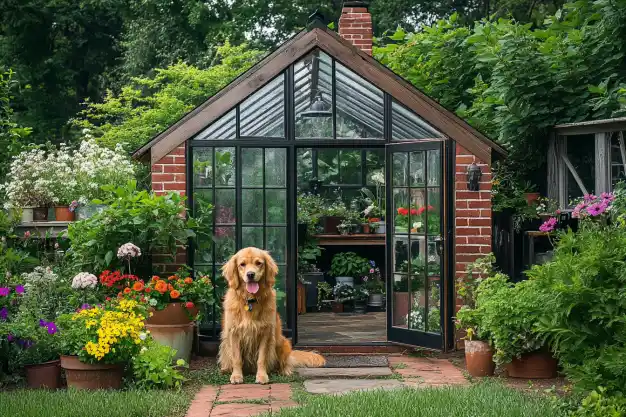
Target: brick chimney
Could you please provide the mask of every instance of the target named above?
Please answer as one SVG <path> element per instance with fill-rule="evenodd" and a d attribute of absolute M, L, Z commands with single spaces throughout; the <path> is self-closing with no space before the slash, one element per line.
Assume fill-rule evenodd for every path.
<path fill-rule="evenodd" d="M 341 16 L 339 20 L 339 35 L 350 42 L 354 45 L 370 55 L 372 54 L 372 45 L 373 35 L 371 15 L 368 10 L 368 1 L 345 1 L 343 5 Z"/>

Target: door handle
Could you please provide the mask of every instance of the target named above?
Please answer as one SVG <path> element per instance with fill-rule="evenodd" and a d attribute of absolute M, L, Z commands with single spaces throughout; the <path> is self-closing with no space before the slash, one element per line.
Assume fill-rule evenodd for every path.
<path fill-rule="evenodd" d="M 444 240 L 442 236 L 440 235 L 439 235 L 435 237 L 436 249 L 437 254 L 441 257 L 443 252 L 443 246 Z"/>

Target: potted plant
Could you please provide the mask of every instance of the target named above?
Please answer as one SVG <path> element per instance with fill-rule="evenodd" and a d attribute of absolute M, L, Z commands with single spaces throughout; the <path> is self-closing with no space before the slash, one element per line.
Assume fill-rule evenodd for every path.
<path fill-rule="evenodd" d="M 557 373 L 557 362 L 546 347 L 544 339 L 538 332 L 539 318 L 552 304 L 551 295 L 538 287 L 542 284 L 535 280 L 526 280 L 512 285 L 507 276 L 501 273 L 495 273 L 480 283 L 476 289 L 476 304 L 480 309 L 479 323 L 480 335 L 487 334 L 491 340 L 494 348 L 494 362 L 505 367 L 510 377 L 530 379 L 541 378 L 554 378 Z"/>
<path fill-rule="evenodd" d="M 333 312 L 340 313 L 344 311 L 344 303 L 355 300 L 354 299 L 355 290 L 353 286 L 348 285 L 344 283 L 337 283 L 333 289 L 333 295 L 334 299 L 333 304 Z"/>
<path fill-rule="evenodd" d="M 332 202 L 326 206 L 323 212 L 323 227 L 324 233 L 333 234 L 337 234 L 339 230 L 338 228 L 342 222 L 342 220 L 347 217 L 348 211 L 339 191 L 337 191 L 335 198 Z"/>
<path fill-rule="evenodd" d="M 362 276 L 364 274 L 368 271 L 368 260 L 362 257 L 353 252 L 341 252 L 332 257 L 330 274 L 335 277 L 338 284 L 345 284 L 350 286 L 354 286 L 354 277 Z"/>
<path fill-rule="evenodd" d="M 333 287 L 325 281 L 320 281 L 317 285 L 317 303 L 318 311 L 320 311 L 329 303 L 325 303 L 325 301 L 329 301 L 333 299 Z"/>
<path fill-rule="evenodd" d="M 481 325 L 483 311 L 476 301 L 476 292 L 483 279 L 493 275 L 492 263 L 495 259 L 492 254 L 468 265 L 465 276 L 457 278 L 457 296 L 464 302 L 461 308 L 457 313 L 455 323 L 457 328 L 465 333 L 464 341 L 466 368 L 469 374 L 475 377 L 493 376 L 495 369 L 495 364 L 493 360 L 494 351 L 491 345 L 489 333 Z"/>
<path fill-rule="evenodd" d="M 35 221 L 46 221 L 48 217 L 48 208 L 53 201 L 54 196 L 50 179 L 50 170 L 48 164 L 48 157 L 43 149 L 33 149 L 21 153 L 13 158 L 7 176 L 8 181 L 1 186 L 6 195 L 6 208 L 10 209 L 21 210 L 22 223 L 27 223 Z"/>
<path fill-rule="evenodd" d="M 298 211 L 297 215 L 298 221 L 298 233 L 299 245 L 302 245 L 310 235 L 315 234 L 326 211 L 325 202 L 321 196 L 309 193 L 299 193 L 297 199 L 297 205 Z M 331 232 L 336 234 L 336 230 Z"/>
<path fill-rule="evenodd" d="M 5 325 L 6 331 L 0 330 L 0 333 L 6 333 L 6 337 L 12 346 L 10 358 L 16 368 L 25 368 L 28 388 L 41 388 L 56 389 L 60 387 L 60 381 L 61 371 L 59 358 L 58 345 L 59 334 L 55 323 L 33 317 L 26 311 L 21 311 L 12 322 Z"/>
<path fill-rule="evenodd" d="M 99 306 L 82 309 L 74 313 L 61 315 L 57 321 L 60 332 L 61 367 L 65 370 L 68 387 L 79 389 L 116 389 L 121 387 L 124 368 L 134 356 L 139 353 L 148 336 L 144 329 L 146 309 L 142 304 L 134 300 L 118 299 Z"/>
<path fill-rule="evenodd" d="M 298 275 L 299 281 L 306 285 L 306 302 L 305 306 L 308 308 L 316 307 L 318 291 L 317 287 L 319 282 L 323 281 L 324 275 L 315 263 L 318 257 L 321 256 L 322 248 L 316 245 L 314 241 L 309 241 L 299 248 L 298 255 Z"/>
<path fill-rule="evenodd" d="M 369 266 L 370 268 L 367 274 L 363 276 L 362 280 L 369 294 L 368 301 L 367 305 L 373 307 L 382 307 L 383 305 L 384 284 L 382 280 L 380 269 L 378 268 L 373 260 L 369 260 Z"/>
<path fill-rule="evenodd" d="M 399 325 L 403 324 L 402 319 L 407 313 L 409 310 L 410 293 L 415 293 L 422 289 L 424 285 L 423 279 L 411 279 L 411 287 L 409 292 L 409 280 L 408 275 L 401 274 L 396 274 L 393 286 L 393 321 L 394 325 Z"/>
<path fill-rule="evenodd" d="M 146 320 L 146 327 L 151 333 L 153 339 L 162 344 L 171 347 L 177 351 L 177 359 L 190 360 L 195 325 L 201 305 L 205 307 L 213 305 L 214 301 L 213 292 L 213 286 L 208 276 L 203 276 L 193 279 L 186 275 L 186 270 L 181 269 L 177 274 L 164 279 L 154 275 L 147 284 L 139 281 L 124 290 L 123 296 L 143 300 L 149 308 L 149 314 Z"/>
<path fill-rule="evenodd" d="M 357 314 L 365 314 L 367 306 L 367 301 L 369 297 L 369 293 L 364 285 L 359 285 L 354 288 L 354 293 L 353 297 L 355 302 L 354 312 Z"/>

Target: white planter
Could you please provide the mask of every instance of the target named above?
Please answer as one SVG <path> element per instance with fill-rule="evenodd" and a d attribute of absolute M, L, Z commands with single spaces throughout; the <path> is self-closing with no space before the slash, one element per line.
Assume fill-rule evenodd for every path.
<path fill-rule="evenodd" d="M 336 277 L 336 283 L 339 284 L 343 284 L 347 285 L 351 287 L 354 287 L 354 278 L 352 277 Z"/>
<path fill-rule="evenodd" d="M 34 219 L 34 213 L 33 208 L 22 208 L 21 218 L 21 222 L 24 223 L 32 223 Z"/>
<path fill-rule="evenodd" d="M 378 235 L 379 234 L 385 234 L 386 232 L 386 228 L 385 221 L 381 221 L 377 230 Z"/>

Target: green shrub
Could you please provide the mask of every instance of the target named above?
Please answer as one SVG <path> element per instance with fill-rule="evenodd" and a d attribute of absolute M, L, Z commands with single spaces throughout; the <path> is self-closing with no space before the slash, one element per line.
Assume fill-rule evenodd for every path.
<path fill-rule="evenodd" d="M 579 408 L 572 413 L 570 417 L 626 417 L 626 398 L 620 395 L 614 396 L 607 396 L 603 388 L 600 388 L 591 392 L 582 402 Z"/>
<path fill-rule="evenodd" d="M 134 378 L 134 382 L 138 387 L 145 388 L 165 388 L 180 387 L 182 383 L 185 379 L 176 366 L 186 366 L 185 360 L 179 359 L 174 366 L 174 359 L 177 351 L 168 346 L 162 345 L 152 340 L 133 358 L 132 365 Z"/>
<path fill-rule="evenodd" d="M 603 385 L 609 392 L 626 391 L 626 228 L 619 226 L 605 226 L 585 220 L 576 234 L 571 231 L 561 234 L 551 262 L 534 268 L 528 273 L 532 282 L 537 282 L 550 297 L 549 308 L 543 310 L 538 328 L 550 343 L 561 363 L 568 378 L 583 390 L 591 390 Z"/>
<path fill-rule="evenodd" d="M 369 266 L 368 260 L 359 256 L 353 252 L 344 252 L 336 254 L 332 259 L 330 274 L 335 277 L 359 277 L 367 273 Z"/>
<path fill-rule="evenodd" d="M 144 267 L 149 266 L 149 255 L 155 251 L 173 257 L 179 245 L 186 245 L 189 238 L 194 236 L 192 229 L 195 225 L 195 221 L 189 217 L 185 218 L 184 198 L 176 193 L 158 196 L 153 193 L 138 190 L 133 179 L 126 187 L 110 188 L 114 196 L 109 200 L 104 202 L 108 207 L 103 211 L 88 219 L 72 223 L 68 229 L 68 236 L 71 242 L 69 255 L 73 263 L 82 270 L 98 273 L 107 269 L 123 269 L 125 265 L 116 256 L 118 248 L 125 243 L 131 242 L 141 249 Z"/>

